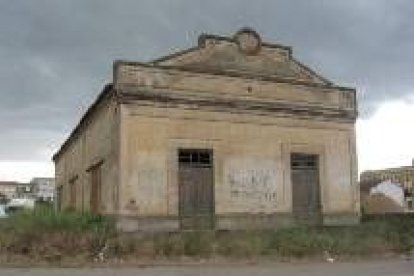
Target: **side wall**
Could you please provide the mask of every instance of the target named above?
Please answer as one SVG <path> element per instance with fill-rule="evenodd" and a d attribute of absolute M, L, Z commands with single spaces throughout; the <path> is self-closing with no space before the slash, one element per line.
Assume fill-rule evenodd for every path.
<path fill-rule="evenodd" d="M 56 187 L 62 187 L 61 209 L 72 207 L 78 210 L 90 211 L 90 205 L 91 174 L 88 170 L 95 165 L 102 163 L 101 168 L 101 203 L 99 207 L 99 212 L 105 214 L 113 214 L 116 212 L 118 203 L 118 159 L 118 109 L 117 104 L 114 99 L 110 97 L 106 97 L 99 105 L 86 124 L 77 136 L 73 138 L 70 144 L 55 162 L 56 173 Z M 71 206 L 70 198 L 71 196 L 70 183 L 74 183 L 76 191 L 76 195 L 75 206 Z"/>
<path fill-rule="evenodd" d="M 147 222 L 153 218 L 166 218 L 164 227 L 178 228 L 178 218 L 177 148 L 209 148 L 214 150 L 215 209 L 218 228 L 234 228 L 248 226 L 252 222 L 233 218 L 245 218 L 251 215 L 267 216 L 274 214 L 290 216 L 292 208 L 292 198 L 290 178 L 290 152 L 316 153 L 320 155 L 320 178 L 322 206 L 325 224 L 333 224 L 355 222 L 359 212 L 354 128 L 352 123 L 337 123 L 265 116 L 185 109 L 148 107 L 129 104 L 121 106 L 121 161 L 120 214 L 126 217 L 134 217 L 148 218 L 146 222 L 141 225 L 123 221 L 123 227 L 129 229 L 151 227 Z M 278 222 L 267 220 L 268 226 Z"/>

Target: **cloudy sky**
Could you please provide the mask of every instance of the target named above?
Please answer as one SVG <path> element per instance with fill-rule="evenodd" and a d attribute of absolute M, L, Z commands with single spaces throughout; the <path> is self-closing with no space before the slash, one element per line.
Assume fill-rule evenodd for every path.
<path fill-rule="evenodd" d="M 357 87 L 359 95 L 360 118 L 357 123 L 359 164 L 360 170 L 380 168 L 410 164 L 414 154 L 414 35 L 414 2 L 409 0 L 337 0 L 286 0 L 282 1 L 220 0 L 214 1 L 192 0 L 146 1 L 124 0 L 37 0 L 0 0 L 0 180 L 27 180 L 34 176 L 53 175 L 53 165 L 50 161 L 51 157 L 105 83 L 110 81 L 113 59 L 123 59 L 145 61 L 170 52 L 192 46 L 201 32 L 231 35 L 242 26 L 250 26 L 257 30 L 264 40 L 293 46 L 295 55 L 301 60 L 340 85 Z"/>

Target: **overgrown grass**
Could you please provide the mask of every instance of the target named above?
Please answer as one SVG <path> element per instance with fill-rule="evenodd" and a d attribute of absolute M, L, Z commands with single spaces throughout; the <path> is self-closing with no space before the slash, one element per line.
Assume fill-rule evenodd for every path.
<path fill-rule="evenodd" d="M 0 253 L 4 255 L 19 255 L 37 258 L 51 258 L 59 259 L 63 256 L 91 255 L 98 251 L 114 233 L 113 223 L 109 219 L 99 216 L 70 212 L 55 212 L 52 208 L 42 207 L 31 210 L 20 211 L 0 221 Z"/>
<path fill-rule="evenodd" d="M 156 257 L 161 256 L 167 257 L 176 256 L 192 256 L 201 257 L 220 256 L 240 258 L 247 258 L 259 256 L 292 257 L 299 258 L 329 255 L 352 256 L 369 256 L 393 253 L 408 253 L 414 251 L 414 218 L 387 218 L 364 222 L 357 226 L 339 227 L 294 227 L 275 230 L 249 231 L 185 232 L 150 234 L 143 234 L 138 237 L 124 236 L 111 241 L 109 252 L 115 256 L 127 256 L 132 255 Z"/>
<path fill-rule="evenodd" d="M 81 214 L 72 212 L 56 213 L 53 210 L 43 208 L 32 211 L 20 212 L 0 222 L 0 257 L 13 255 L 24 256 L 35 260 L 58 261 L 62 258 L 75 258 L 80 256 L 85 260 L 93 260 L 101 251 L 106 258 L 171 258 L 186 256 L 207 258 L 217 256 L 223 256 L 227 258 L 248 258 L 264 256 L 287 258 L 299 258 L 329 255 L 338 256 L 368 256 L 392 253 L 406 253 L 414 251 L 414 217 L 387 217 L 366 221 L 357 226 L 341 227 L 294 227 L 275 230 L 251 231 L 212 231 L 161 233 L 142 233 L 135 235 L 128 235 L 115 232 L 113 222 L 109 219 L 88 214 Z"/>
<path fill-rule="evenodd" d="M 66 212 L 55 212 L 52 208 L 44 207 L 40 207 L 33 210 L 24 210 L 12 215 L 3 222 L 0 227 L 10 227 L 18 231 L 27 231 L 31 232 L 36 231 L 62 231 L 60 230 L 69 231 L 98 231 L 107 230 L 110 225 L 110 221 L 102 216 L 98 216 L 87 213 L 81 213 L 68 211 Z"/>

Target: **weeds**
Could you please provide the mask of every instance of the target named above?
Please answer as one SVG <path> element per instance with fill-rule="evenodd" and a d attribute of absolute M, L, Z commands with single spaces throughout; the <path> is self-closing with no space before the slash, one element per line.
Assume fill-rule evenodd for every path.
<path fill-rule="evenodd" d="M 5 254 L 16 254 L 33 257 L 72 255 L 82 254 L 89 255 L 99 250 L 105 243 L 109 236 L 113 235 L 114 231 L 113 223 L 109 220 L 103 217 L 72 212 L 56 212 L 50 208 L 43 207 L 30 210 L 20 211 L 0 221 L 0 253 Z"/>
<path fill-rule="evenodd" d="M 382 218 L 366 221 L 357 226 L 339 227 L 293 227 L 274 230 L 250 231 L 206 231 L 163 233 L 141 233 L 137 235 L 128 235 L 116 232 L 113 222 L 107 218 L 85 214 L 71 212 L 57 213 L 49 209 L 42 208 L 37 210 L 18 213 L 0 222 L 0 254 L 6 255 L 11 254 L 44 260 L 57 261 L 62 257 L 71 257 L 82 256 L 87 259 L 100 253 L 105 247 L 105 258 L 166 258 L 186 256 L 207 258 L 213 256 L 220 256 L 238 258 L 248 258 L 261 256 L 288 257 L 300 258 L 307 257 L 322 256 L 327 252 L 332 255 L 349 256 L 360 256 L 375 255 L 387 253 L 406 253 L 414 251 L 414 217 L 394 218 Z"/>

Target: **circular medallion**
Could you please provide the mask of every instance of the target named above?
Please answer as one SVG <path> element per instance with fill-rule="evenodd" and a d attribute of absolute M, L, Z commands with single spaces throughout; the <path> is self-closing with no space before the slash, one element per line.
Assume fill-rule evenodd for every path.
<path fill-rule="evenodd" d="M 253 55 L 258 53 L 260 49 L 261 45 L 261 39 L 257 32 L 252 29 L 248 28 L 243 28 L 236 33 L 234 37 L 235 40 L 238 45 L 240 50 L 244 53 L 248 55 Z"/>

